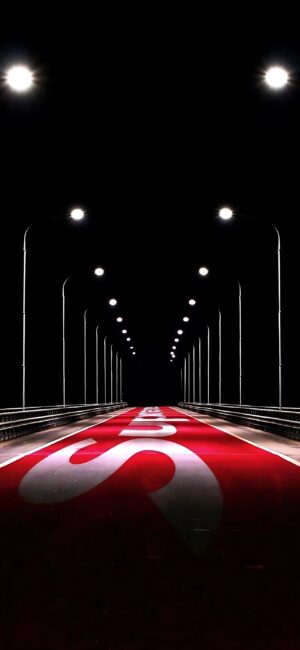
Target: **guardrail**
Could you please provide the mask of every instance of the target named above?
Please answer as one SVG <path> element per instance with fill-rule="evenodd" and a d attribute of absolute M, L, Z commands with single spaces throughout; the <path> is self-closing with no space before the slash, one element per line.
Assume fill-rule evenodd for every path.
<path fill-rule="evenodd" d="M 197 403 L 185 402 L 179 402 L 179 406 L 200 413 L 216 416 L 236 423 L 274 433 L 289 438 L 300 441 L 300 409 L 296 407 L 289 407 L 282 409 L 275 407 L 259 407 L 247 405 L 243 405 L 209 404 L 211 405 Z"/>
<path fill-rule="evenodd" d="M 82 405 L 54 406 L 43 407 L 15 408 L 7 410 L 0 409 L 0 442 L 1 442 L 46 429 L 57 427 L 62 425 L 119 409 L 124 408 L 128 405 L 125 401 L 115 403 Z"/>

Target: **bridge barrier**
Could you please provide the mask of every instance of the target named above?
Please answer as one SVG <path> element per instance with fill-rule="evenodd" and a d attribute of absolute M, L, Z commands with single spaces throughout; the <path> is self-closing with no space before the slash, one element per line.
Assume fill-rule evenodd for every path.
<path fill-rule="evenodd" d="M 292 439 L 300 441 L 300 409 L 297 407 L 287 407 L 280 409 L 277 407 L 265 407 L 245 405 L 209 404 L 205 404 L 186 402 L 179 402 L 179 406 L 196 412 L 214 416 L 240 424 L 276 434 Z"/>
<path fill-rule="evenodd" d="M 109 413 L 118 409 L 124 408 L 128 405 L 125 401 L 115 403 L 98 404 L 80 405 L 68 405 L 64 407 L 60 405 L 43 407 L 31 407 L 24 409 L 20 408 L 4 409 L 0 409 L 0 442 L 8 440 L 46 429 L 57 427 L 76 421 L 99 415 L 105 413 Z"/>

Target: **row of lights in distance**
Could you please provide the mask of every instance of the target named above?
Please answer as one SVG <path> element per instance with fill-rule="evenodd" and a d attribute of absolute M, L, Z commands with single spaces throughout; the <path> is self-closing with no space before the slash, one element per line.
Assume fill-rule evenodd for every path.
<path fill-rule="evenodd" d="M 109 305 L 115 307 L 118 303 L 116 299 L 114 298 L 113 298 L 109 300 Z M 123 318 L 120 316 L 119 315 L 116 319 L 118 323 L 122 323 L 123 322 Z M 136 355 L 136 352 L 134 351 L 134 347 L 132 344 L 130 347 L 130 351 L 131 350 L 133 355 Z M 122 329 L 122 334 L 126 335 L 128 333 L 127 330 L 128 329 Z M 131 342 L 131 337 L 127 337 L 126 340 L 127 342 Z"/>
<path fill-rule="evenodd" d="M 170 352 L 171 357 L 170 361 L 173 362 L 173 359 L 176 358 L 176 355 L 174 351 L 177 349 L 177 346 L 173 344 L 172 346 L 171 353 Z M 191 298 L 188 302 L 189 305 L 191 306 L 195 306 L 196 304 L 196 300 Z M 182 320 L 184 321 L 182 322 L 189 322 L 189 318 L 188 316 L 184 316 Z M 183 330 L 178 328 L 177 333 L 180 337 L 183 333 Z M 179 342 L 179 338 L 175 337 L 174 339 L 174 343 L 178 343 Z"/>
<path fill-rule="evenodd" d="M 78 221 L 82 220 L 85 216 L 85 212 L 81 208 L 73 208 L 70 212 L 70 216 L 73 220 Z M 98 266 L 94 271 L 95 275 L 99 277 L 104 274 L 104 269 Z M 109 300 L 109 306 L 115 307 L 118 303 L 114 297 Z M 130 345 L 130 349 L 133 355 L 136 355 L 136 352 L 134 350 L 134 346 Z M 123 322 L 123 318 L 119 315 L 116 320 L 119 323 Z M 127 335 L 127 330 L 123 328 L 122 333 Z M 127 336 L 126 341 L 131 343 L 131 338 Z"/>

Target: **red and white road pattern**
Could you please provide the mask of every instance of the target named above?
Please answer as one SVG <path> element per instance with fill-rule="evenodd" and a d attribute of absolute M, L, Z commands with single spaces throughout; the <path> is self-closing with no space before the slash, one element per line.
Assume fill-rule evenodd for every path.
<path fill-rule="evenodd" d="M 166 406 L 131 409 L 104 422 L 55 441 L 0 466 L 0 563 L 1 569 L 0 650 L 88 650 L 95 648 L 110 650 L 167 650 L 209 648 L 292 650 L 300 647 L 299 609 L 300 603 L 299 559 L 300 537 L 300 468 L 284 459 L 225 433 L 178 410 Z"/>

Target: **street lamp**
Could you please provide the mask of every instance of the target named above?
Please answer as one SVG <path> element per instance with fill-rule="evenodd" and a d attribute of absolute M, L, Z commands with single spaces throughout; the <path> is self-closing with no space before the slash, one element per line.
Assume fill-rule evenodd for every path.
<path fill-rule="evenodd" d="M 27 276 L 27 237 L 28 233 L 32 226 L 44 220 L 42 219 L 38 219 L 30 224 L 26 229 L 24 234 L 23 241 L 23 277 L 22 316 L 22 408 L 24 409 L 26 405 L 26 300 L 27 288 L 26 284 Z M 73 209 L 68 216 L 74 220 L 80 220 L 75 218 L 74 217 L 74 211 Z M 75 210 L 77 212 L 81 210 L 82 214 L 81 220 L 84 215 L 84 211 L 77 208 Z"/>
<path fill-rule="evenodd" d="M 277 313 L 278 329 L 278 397 L 279 409 L 283 408 L 282 407 L 282 344 L 281 321 L 281 245 L 280 234 L 276 226 L 270 221 L 268 219 L 245 215 L 238 213 L 237 216 L 240 217 L 257 221 L 262 221 L 270 225 L 276 233 L 277 241 L 277 283 L 278 305 Z M 219 212 L 219 216 L 224 219 L 221 214 L 222 208 Z M 239 300 L 240 298 L 241 290 L 239 284 Z M 230 218 L 234 216 L 233 210 Z M 240 340 L 241 338 L 241 326 L 240 328 Z M 241 340 L 240 345 L 241 347 Z"/>
<path fill-rule="evenodd" d="M 80 208 L 73 208 L 70 213 L 71 220 L 80 221 L 84 218 L 85 214 L 85 212 Z"/>
<path fill-rule="evenodd" d="M 238 309 L 239 331 L 239 403 L 241 406 L 242 400 L 242 316 L 241 312 L 242 306 L 242 295 L 240 282 L 238 282 Z M 219 349 L 219 403 L 221 403 L 222 387 L 222 323 L 221 312 L 222 311 L 218 310 L 219 319 L 218 320 L 218 327 Z M 227 220 L 229 216 L 224 216 L 220 217 Z M 228 208 L 224 208 L 224 210 L 230 210 L 233 216 L 233 212 Z"/>
<path fill-rule="evenodd" d="M 188 302 L 189 305 L 191 306 L 195 306 L 196 304 L 196 300 L 194 299 L 190 299 Z"/>
<path fill-rule="evenodd" d="M 109 305 L 112 306 L 116 306 L 117 304 L 117 300 L 113 298 L 109 300 Z"/>
<path fill-rule="evenodd" d="M 207 267 L 200 267 L 198 273 L 203 277 L 207 276 L 209 272 L 209 271 Z"/>
<path fill-rule="evenodd" d="M 264 78 L 265 82 L 268 86 L 274 90 L 280 90 L 288 84 L 289 80 L 289 75 L 286 69 L 280 66 L 271 66 L 265 73 Z"/>
<path fill-rule="evenodd" d="M 96 333 L 95 331 L 96 336 L 95 340 L 96 344 L 95 348 L 96 370 L 96 403 L 98 406 L 99 402 L 99 352 L 99 323 L 96 327 Z"/>
<path fill-rule="evenodd" d="M 94 273 L 96 276 L 101 277 L 104 273 L 104 269 L 101 267 L 97 267 L 96 269 L 95 267 Z"/>
<path fill-rule="evenodd" d="M 68 276 L 65 280 L 62 285 L 62 349 L 63 381 L 63 406 L 66 407 L 66 369 L 65 330 L 65 288 L 67 283 L 72 276 Z M 84 400 L 86 405 L 86 328 L 87 322 L 86 324 L 87 308 L 84 313 Z M 94 272 L 94 274 L 100 277 L 104 274 L 104 269 L 97 267 Z"/>
<path fill-rule="evenodd" d="M 183 321 L 185 322 L 189 322 L 189 317 L 185 316 L 184 318 L 183 316 Z"/>
<path fill-rule="evenodd" d="M 18 64 L 10 67 L 7 71 L 5 77 L 6 83 L 14 92 L 21 93 L 27 92 L 34 84 L 34 75 L 31 69 L 27 65 Z"/>

